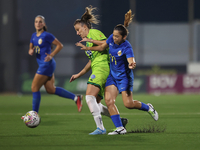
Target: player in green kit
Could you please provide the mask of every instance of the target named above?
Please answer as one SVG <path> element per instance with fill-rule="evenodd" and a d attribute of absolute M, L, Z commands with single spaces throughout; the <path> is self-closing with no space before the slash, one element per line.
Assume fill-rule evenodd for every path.
<path fill-rule="evenodd" d="M 88 57 L 91 61 L 92 74 L 91 75 L 88 81 L 88 83 L 99 87 L 100 89 L 100 93 L 99 91 L 98 96 L 102 99 L 104 95 L 104 88 L 106 80 L 109 74 L 109 60 L 108 49 L 106 49 L 106 50 L 99 53 L 100 52 L 94 51 L 90 51 L 90 50 L 85 52 Z M 100 31 L 95 29 L 91 29 L 90 28 L 89 33 L 87 36 L 88 39 L 94 40 L 99 39 L 99 41 L 102 41 L 107 39 L 104 34 Z M 86 42 L 86 46 L 89 47 L 91 47 L 96 46 L 96 45 L 90 42 Z M 83 38 L 82 42 L 84 40 Z"/>
<path fill-rule="evenodd" d="M 101 52 L 95 51 L 90 51 L 90 50 L 85 52 L 89 59 L 89 60 L 85 67 L 77 74 L 72 75 L 70 82 L 71 82 L 80 77 L 86 73 L 91 69 L 92 69 L 92 74 L 91 74 L 87 83 L 86 97 L 86 101 L 91 113 L 92 113 L 94 120 L 96 124 L 97 128 L 94 132 L 90 133 L 90 135 L 106 134 L 106 130 L 104 127 L 101 114 L 110 117 L 110 115 L 106 106 L 102 105 L 100 102 L 104 95 L 105 86 L 106 80 L 108 76 L 110 71 L 109 66 L 109 60 L 108 49 L 105 49 L 105 50 Z M 91 5 L 90 7 L 86 7 L 86 12 L 82 15 L 81 19 L 77 19 L 74 24 L 74 27 L 76 31 L 77 35 L 79 35 L 82 39 L 81 43 L 82 42 L 87 40 L 86 45 L 88 47 L 92 47 L 104 43 L 107 38 L 105 36 L 102 32 L 96 29 L 90 29 L 92 28 L 91 23 L 98 24 L 99 22 L 96 18 L 96 17 L 92 12 L 95 8 L 94 9 Z M 122 121 L 124 121 L 124 125 L 126 125 L 128 119 L 122 118 Z M 97 42 L 93 42 L 94 39 Z"/>

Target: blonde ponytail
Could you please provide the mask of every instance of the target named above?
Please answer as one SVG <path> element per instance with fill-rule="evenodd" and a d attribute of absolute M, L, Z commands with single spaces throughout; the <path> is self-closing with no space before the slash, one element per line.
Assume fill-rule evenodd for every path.
<path fill-rule="evenodd" d="M 92 6 L 91 4 L 90 6 L 85 8 L 86 10 L 84 14 L 82 15 L 81 19 L 77 19 L 74 24 L 74 27 L 77 23 L 86 24 L 89 29 L 93 28 L 92 27 L 91 23 L 92 25 L 92 23 L 98 25 L 100 21 L 96 18 L 99 16 L 93 14 L 93 10 L 96 10 L 97 8 Z"/>

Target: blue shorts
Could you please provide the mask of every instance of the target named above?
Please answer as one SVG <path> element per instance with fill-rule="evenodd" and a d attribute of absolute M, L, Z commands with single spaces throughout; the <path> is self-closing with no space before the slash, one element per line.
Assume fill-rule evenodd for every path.
<path fill-rule="evenodd" d="M 122 91 L 131 91 L 132 93 L 133 89 L 133 83 L 134 79 L 132 78 L 125 78 L 118 80 L 114 79 L 114 78 L 110 73 L 108 77 L 105 85 L 106 87 L 110 85 L 115 85 L 117 88 L 120 94 Z"/>
<path fill-rule="evenodd" d="M 36 73 L 38 74 L 45 75 L 51 77 L 52 77 L 53 74 L 56 67 L 56 63 L 54 59 L 51 60 L 51 61 L 43 63 L 38 64 L 39 66 L 39 68 L 38 68 Z"/>

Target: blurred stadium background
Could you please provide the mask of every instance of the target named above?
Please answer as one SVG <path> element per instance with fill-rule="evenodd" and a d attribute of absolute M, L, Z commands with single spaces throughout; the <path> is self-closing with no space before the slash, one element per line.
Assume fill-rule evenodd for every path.
<path fill-rule="evenodd" d="M 85 7 L 91 5 L 98 8 L 96 12 L 101 22 L 100 25 L 93 27 L 102 31 L 108 37 L 112 32 L 115 25 L 119 24 L 123 24 L 124 15 L 130 8 L 135 14 L 133 22 L 130 26 L 128 39 L 133 47 L 136 59 L 137 65 L 135 70 L 134 93 L 152 93 L 156 94 L 169 93 L 200 93 L 200 9 L 200 0 L 119 0 L 52 0 L 0 0 L 0 93 L 11 92 L 22 94 L 31 93 L 31 82 L 37 68 L 37 64 L 35 58 L 28 55 L 29 41 L 33 32 L 35 32 L 34 25 L 34 17 L 40 14 L 45 17 L 48 30 L 53 34 L 63 43 L 64 47 L 59 54 L 55 56 L 57 64 L 55 73 L 56 79 L 56 84 L 65 88 L 70 91 L 77 93 L 85 93 L 87 78 L 90 73 L 72 83 L 68 82 L 71 75 L 79 72 L 84 67 L 88 60 L 83 51 L 75 47 L 75 43 L 80 40 L 73 27 L 74 21 L 79 18 L 85 11 Z M 42 87 L 41 91 L 45 91 Z"/>

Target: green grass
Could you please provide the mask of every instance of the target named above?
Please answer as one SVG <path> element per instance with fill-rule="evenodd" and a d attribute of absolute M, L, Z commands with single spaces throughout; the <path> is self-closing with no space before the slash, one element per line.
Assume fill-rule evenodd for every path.
<path fill-rule="evenodd" d="M 157 150 L 170 149 L 178 150 L 199 149 L 200 145 L 200 95 L 163 95 L 159 96 L 147 95 L 135 95 L 134 98 L 145 103 L 151 102 L 158 112 L 160 117 L 157 122 L 152 119 L 148 113 L 142 111 L 126 109 L 123 105 L 120 94 L 115 102 L 121 114 L 121 117 L 125 117 L 129 119 L 129 122 L 127 126 L 128 134 L 112 136 L 104 135 L 90 136 L 89 133 L 96 129 L 93 119 L 85 102 L 81 113 L 78 113 L 76 106 L 73 101 L 62 98 L 52 95 L 42 95 L 41 105 L 40 108 L 41 124 L 35 128 L 27 128 L 20 117 L 30 110 L 32 101 L 31 95 L 23 96 L 19 97 L 14 95 L 9 96 L 5 95 L 0 95 L 0 150 L 21 150 L 25 149 L 34 150 L 36 149 L 41 150 L 45 149 L 52 150 L 99 150 L 127 150 L 132 149 L 136 150 L 149 149 Z M 158 128 L 162 130 L 165 129 L 165 132 L 141 133 L 130 133 L 131 131 L 142 130 L 149 127 L 149 126 Z M 112 130 L 114 126 L 110 118 L 103 116 L 104 125 L 108 132 Z"/>

